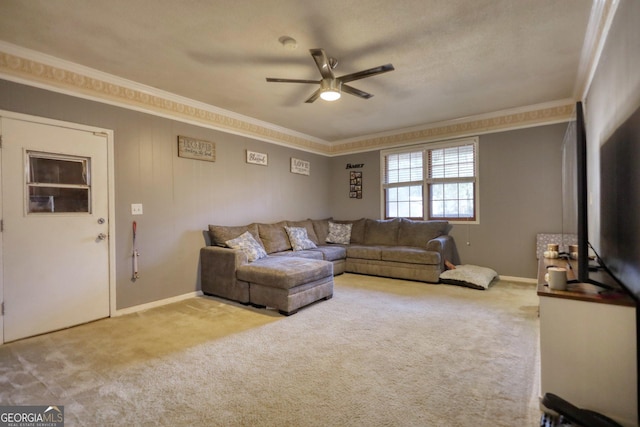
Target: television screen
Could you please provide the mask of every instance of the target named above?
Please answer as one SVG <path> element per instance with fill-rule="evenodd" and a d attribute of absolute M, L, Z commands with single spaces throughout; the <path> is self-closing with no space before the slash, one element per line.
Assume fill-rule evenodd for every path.
<path fill-rule="evenodd" d="M 577 222 L 578 244 L 578 266 L 577 279 L 581 282 L 592 282 L 589 277 L 589 253 L 588 210 L 588 192 L 587 149 L 586 128 L 582 103 L 578 102 L 576 105 L 576 158 L 577 192 Z"/>
<path fill-rule="evenodd" d="M 599 249 L 593 248 L 589 241 L 588 217 L 589 213 L 589 177 L 596 178 L 599 171 L 589 171 L 587 158 L 588 154 L 586 127 L 582 102 L 577 102 L 576 107 L 576 117 L 573 135 L 575 160 L 575 185 L 571 188 L 575 188 L 576 223 L 578 251 L 578 257 L 576 277 L 578 282 L 590 283 L 605 289 L 612 290 L 616 288 L 616 284 L 622 285 L 618 279 L 609 269 L 603 259 L 591 260 L 592 253 L 599 257 Z"/>
<path fill-rule="evenodd" d="M 614 276 L 631 294 L 636 301 L 640 301 L 640 107 L 623 122 L 600 148 L 600 237 L 601 247 L 599 251 L 603 261 Z"/>
<path fill-rule="evenodd" d="M 566 250 L 569 244 L 575 244 L 577 239 L 578 227 L 577 174 L 577 153 L 576 118 L 568 123 L 563 142 L 562 151 L 562 166 L 563 164 L 562 176 L 562 250 Z"/>

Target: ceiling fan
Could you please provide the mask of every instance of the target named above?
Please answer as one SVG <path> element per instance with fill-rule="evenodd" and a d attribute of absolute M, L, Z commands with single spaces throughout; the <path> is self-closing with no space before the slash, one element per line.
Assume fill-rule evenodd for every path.
<path fill-rule="evenodd" d="M 373 95 L 355 88 L 344 83 L 346 83 L 394 70 L 393 64 L 388 64 L 357 72 L 339 77 L 334 76 L 333 69 L 337 65 L 337 61 L 333 58 L 329 58 L 321 47 L 315 49 L 310 49 L 311 54 L 316 63 L 322 77 L 321 80 L 285 79 L 279 78 L 266 78 L 267 82 L 301 83 L 316 84 L 320 83 L 320 88 L 315 91 L 305 102 L 310 103 L 314 102 L 318 97 L 328 101 L 333 101 L 340 98 L 342 91 L 365 99 L 370 99 Z"/>

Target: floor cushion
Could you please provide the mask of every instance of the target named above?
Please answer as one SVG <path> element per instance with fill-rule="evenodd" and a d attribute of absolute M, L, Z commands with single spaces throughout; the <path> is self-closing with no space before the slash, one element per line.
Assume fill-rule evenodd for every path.
<path fill-rule="evenodd" d="M 484 290 L 488 289 L 493 279 L 497 277 L 497 272 L 490 268 L 472 265 L 458 265 L 455 269 L 445 270 L 440 276 L 441 283 L 464 286 L 475 289 Z"/>

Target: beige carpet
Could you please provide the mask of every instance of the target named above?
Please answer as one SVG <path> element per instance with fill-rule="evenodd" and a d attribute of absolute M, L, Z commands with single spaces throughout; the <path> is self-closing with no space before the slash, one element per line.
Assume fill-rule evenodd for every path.
<path fill-rule="evenodd" d="M 336 277 L 335 298 L 309 306 L 293 316 L 283 317 L 273 311 L 253 309 L 208 297 L 196 298 L 143 312 L 101 321 L 0 346 L 0 405 L 64 405 L 66 426 L 363 426 L 538 426 L 538 301 L 534 285 L 500 282 L 487 291 L 347 274 Z"/>

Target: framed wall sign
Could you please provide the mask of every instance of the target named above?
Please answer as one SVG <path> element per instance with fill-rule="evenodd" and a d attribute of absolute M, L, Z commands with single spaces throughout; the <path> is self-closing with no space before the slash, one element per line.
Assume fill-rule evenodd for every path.
<path fill-rule="evenodd" d="M 294 173 L 304 175 L 310 175 L 310 162 L 307 161 L 294 158 L 291 158 L 291 172 Z"/>
<path fill-rule="evenodd" d="M 215 162 L 216 158 L 215 143 L 179 135 L 178 138 L 178 156 L 186 158 Z"/>
<path fill-rule="evenodd" d="M 262 165 L 267 166 L 268 164 L 268 155 L 264 153 L 254 152 L 255 151 L 246 150 L 246 162 L 252 164 Z"/>

